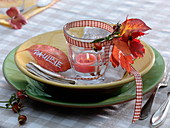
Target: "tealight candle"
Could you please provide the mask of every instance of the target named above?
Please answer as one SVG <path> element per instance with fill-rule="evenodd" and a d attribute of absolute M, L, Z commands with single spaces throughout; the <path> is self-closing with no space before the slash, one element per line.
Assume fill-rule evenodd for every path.
<path fill-rule="evenodd" d="M 82 73 L 90 73 L 95 72 L 95 66 L 91 66 L 97 62 L 97 59 L 95 55 L 90 53 L 81 53 L 76 56 L 76 61 L 75 59 L 76 63 L 74 65 L 75 70 Z"/>

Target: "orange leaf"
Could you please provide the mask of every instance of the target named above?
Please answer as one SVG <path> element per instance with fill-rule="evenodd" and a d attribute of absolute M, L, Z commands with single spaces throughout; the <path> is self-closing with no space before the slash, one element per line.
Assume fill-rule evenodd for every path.
<path fill-rule="evenodd" d="M 121 24 L 122 26 L 121 31 L 121 35 L 122 35 L 128 31 L 135 32 L 143 32 L 148 30 L 151 29 L 151 28 L 146 25 L 142 20 L 138 19 L 126 19 L 126 21 L 125 21 Z"/>
<path fill-rule="evenodd" d="M 112 53 L 110 57 L 110 60 L 113 66 L 114 67 L 118 67 L 120 65 L 124 70 L 125 68 L 127 72 L 130 72 L 131 70 L 131 64 L 135 63 L 134 62 L 133 59 L 134 58 L 130 55 L 125 56 L 115 45 L 112 51 Z"/>
<path fill-rule="evenodd" d="M 57 48 L 47 45 L 34 45 L 32 46 L 27 49 L 24 50 L 28 50 L 34 58 L 37 63 L 38 64 L 44 68 L 54 72 L 58 72 L 65 71 L 71 68 L 70 63 L 67 56 L 66 55 L 66 54 Z"/>
<path fill-rule="evenodd" d="M 110 60 L 114 68 L 115 67 L 119 66 L 119 50 L 115 45 L 112 50 L 112 53 L 110 57 Z"/>
<path fill-rule="evenodd" d="M 127 72 L 130 72 L 131 70 L 131 64 L 135 63 L 134 62 L 134 59 L 139 57 L 143 57 L 143 56 L 145 52 L 144 46 L 141 44 L 140 40 L 136 39 L 137 37 L 145 35 L 146 34 L 142 32 L 144 32 L 150 29 L 152 29 L 146 25 L 142 20 L 138 19 L 126 19 L 126 21 L 125 21 L 121 24 L 120 33 L 118 36 L 122 36 L 113 39 L 114 47 L 111 55 L 110 60 L 113 66 L 116 67 L 120 65 L 124 70 L 125 68 Z"/>
<path fill-rule="evenodd" d="M 121 52 L 125 55 L 130 55 L 131 53 L 131 52 L 127 43 L 127 41 L 126 43 L 123 39 L 122 41 L 122 38 L 114 38 L 114 40 L 113 41 L 116 46 L 120 51 L 121 49 Z"/>
<path fill-rule="evenodd" d="M 134 63 L 133 58 L 131 55 L 125 56 L 121 53 L 120 54 L 120 64 L 123 69 L 126 69 L 127 72 L 130 72 L 131 70 L 131 64 L 133 64 Z"/>

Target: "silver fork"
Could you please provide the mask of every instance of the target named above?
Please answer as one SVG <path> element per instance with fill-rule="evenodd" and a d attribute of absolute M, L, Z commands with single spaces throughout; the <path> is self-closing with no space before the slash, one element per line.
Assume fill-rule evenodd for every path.
<path fill-rule="evenodd" d="M 59 74 L 55 73 L 52 72 L 47 70 L 36 64 L 32 62 L 28 63 L 26 66 L 28 71 L 35 75 L 47 80 L 53 81 L 61 83 L 69 84 L 73 84 L 73 86 L 76 82 L 76 80 L 61 78 Z M 50 74 L 52 75 L 49 75 Z"/>
<path fill-rule="evenodd" d="M 166 119 L 170 104 L 170 89 L 167 94 L 167 98 L 166 99 L 163 103 L 152 116 L 150 121 L 151 127 L 154 127 L 155 128 L 161 125 L 165 120 Z M 168 76 L 168 81 L 169 83 L 169 78 L 170 76 Z"/>
<path fill-rule="evenodd" d="M 158 86 L 155 87 L 150 97 L 142 108 L 140 116 L 140 118 L 138 119 L 142 120 L 146 119 L 149 115 L 151 110 L 154 99 L 156 94 L 159 89 L 159 88 L 163 87 L 167 87 L 168 83 L 168 78 L 169 78 L 168 74 L 170 69 L 170 65 L 168 61 L 165 67 L 165 70 L 163 79 L 162 80 L 158 85 Z"/>

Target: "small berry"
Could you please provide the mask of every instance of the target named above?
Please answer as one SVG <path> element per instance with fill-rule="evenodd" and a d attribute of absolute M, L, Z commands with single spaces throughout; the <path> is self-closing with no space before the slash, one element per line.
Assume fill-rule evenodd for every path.
<path fill-rule="evenodd" d="M 23 107 L 21 103 L 19 103 L 15 102 L 14 104 L 13 102 L 12 108 L 13 112 L 17 113 L 18 112 L 20 111 L 22 107 Z"/>
<path fill-rule="evenodd" d="M 24 92 L 23 90 L 19 90 L 21 91 L 17 91 L 17 93 L 16 93 L 18 97 L 19 98 L 23 100 L 26 98 L 27 98 L 27 96 Z"/>
<path fill-rule="evenodd" d="M 99 43 L 95 43 L 94 45 L 94 49 L 96 52 L 101 50 L 102 49 L 102 45 Z"/>
<path fill-rule="evenodd" d="M 22 125 L 27 121 L 27 117 L 24 115 L 19 115 L 18 120 L 19 124 Z"/>

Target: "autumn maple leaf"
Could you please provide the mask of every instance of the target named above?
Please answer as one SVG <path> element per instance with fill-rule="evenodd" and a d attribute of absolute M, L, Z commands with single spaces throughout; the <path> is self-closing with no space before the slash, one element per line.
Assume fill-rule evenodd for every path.
<path fill-rule="evenodd" d="M 124 21 L 121 25 L 121 31 L 120 32 L 122 36 L 123 34 L 129 32 L 127 31 L 134 32 L 144 32 L 150 29 L 152 29 L 146 25 L 142 20 L 138 19 L 126 19 L 126 21 Z"/>
<path fill-rule="evenodd" d="M 150 29 L 152 29 L 146 25 L 142 20 L 138 19 L 126 19 L 121 25 L 120 30 L 119 37 L 113 39 L 114 47 L 111 55 L 110 60 L 113 66 L 116 67 L 120 65 L 123 69 L 125 69 L 129 72 L 131 71 L 131 67 L 130 65 L 134 63 L 134 59 L 138 58 L 139 57 L 143 57 L 145 52 L 144 46 L 143 45 L 138 38 L 139 37 L 144 35 L 146 34 L 142 32 L 144 32 Z"/>
<path fill-rule="evenodd" d="M 110 61 L 112 62 L 113 67 L 116 67 L 120 64 L 123 69 L 126 69 L 127 72 L 130 72 L 131 69 L 130 64 L 133 64 L 134 63 L 133 58 L 131 55 L 126 55 L 128 56 L 123 55 L 123 53 L 115 46 L 114 48 L 113 46 L 113 50 L 112 53 L 110 57 Z"/>

